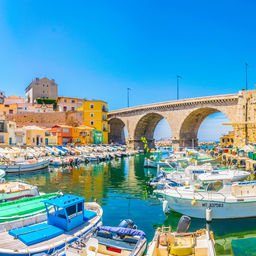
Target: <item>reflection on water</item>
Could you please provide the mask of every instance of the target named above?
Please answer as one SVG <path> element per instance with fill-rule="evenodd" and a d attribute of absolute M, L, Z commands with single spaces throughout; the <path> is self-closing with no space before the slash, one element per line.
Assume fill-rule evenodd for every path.
<path fill-rule="evenodd" d="M 89 201 L 97 200 L 102 205 L 104 213 L 103 218 L 104 225 L 118 225 L 120 221 L 126 218 L 130 218 L 137 224 L 139 228 L 145 231 L 149 240 L 153 238 L 155 228 L 162 225 L 171 226 L 175 230 L 181 214 L 170 212 L 167 217 L 163 214 L 161 202 L 152 194 L 152 189 L 147 187 L 147 182 L 151 177 L 156 175 L 156 169 L 147 169 L 143 167 L 144 155 L 137 155 L 132 157 L 104 162 L 97 164 L 88 164 L 77 167 L 55 168 L 46 169 L 38 173 L 31 173 L 19 175 L 7 175 L 6 180 L 16 180 L 32 184 L 37 185 L 40 191 L 46 193 L 61 191 L 64 193 L 71 193 L 85 197 Z M 256 218 L 250 219 L 237 220 L 213 221 L 210 225 L 210 229 L 214 231 L 214 235 L 216 240 L 216 247 L 218 254 L 227 255 L 231 253 L 230 248 L 230 244 L 231 238 L 253 236 L 256 229 Z M 191 231 L 206 227 L 206 220 L 193 219 L 190 228 Z"/>

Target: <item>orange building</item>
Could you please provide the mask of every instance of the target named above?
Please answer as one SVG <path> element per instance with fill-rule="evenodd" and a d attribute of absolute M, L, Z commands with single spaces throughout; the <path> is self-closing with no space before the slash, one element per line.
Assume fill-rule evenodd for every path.
<path fill-rule="evenodd" d="M 57 135 L 57 144 L 59 145 L 63 145 L 68 143 L 72 143 L 72 126 L 62 125 L 54 125 L 50 130 L 50 131 L 54 137 L 55 136 Z"/>
<path fill-rule="evenodd" d="M 0 104 L 0 115 L 12 114 L 16 114 L 17 112 L 17 104 Z"/>
<path fill-rule="evenodd" d="M 82 125 L 84 126 L 74 127 L 72 128 L 72 132 L 73 142 L 78 145 L 91 144 L 93 144 L 93 131 L 95 128 Z"/>

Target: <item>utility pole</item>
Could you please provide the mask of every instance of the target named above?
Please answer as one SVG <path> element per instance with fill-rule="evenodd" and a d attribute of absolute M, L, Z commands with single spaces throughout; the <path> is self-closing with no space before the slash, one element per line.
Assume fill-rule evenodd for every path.
<path fill-rule="evenodd" d="M 177 100 L 179 100 L 179 79 L 181 79 L 183 78 L 179 75 L 177 75 Z"/>
<path fill-rule="evenodd" d="M 247 83 L 247 75 L 248 63 L 245 63 L 245 67 L 246 75 L 246 90 L 245 88 L 246 92 L 248 88 Z"/>
<path fill-rule="evenodd" d="M 127 107 L 129 108 L 130 103 L 129 105 L 130 102 L 129 101 L 129 93 L 131 90 L 131 88 L 127 88 Z"/>

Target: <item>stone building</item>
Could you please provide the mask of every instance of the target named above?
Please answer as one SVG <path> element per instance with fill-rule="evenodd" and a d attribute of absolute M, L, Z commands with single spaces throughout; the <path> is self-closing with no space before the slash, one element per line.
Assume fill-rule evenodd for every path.
<path fill-rule="evenodd" d="M 58 97 L 58 86 L 55 82 L 54 79 L 51 79 L 51 80 L 45 77 L 41 79 L 37 78 L 31 83 L 28 86 L 25 91 L 26 91 L 26 102 L 31 103 L 35 103 L 37 98 L 51 99 L 55 99 L 55 101 Z"/>
<path fill-rule="evenodd" d="M 58 97 L 57 101 L 58 111 L 62 112 L 75 111 L 83 106 L 84 99 L 77 98 L 63 97 Z"/>

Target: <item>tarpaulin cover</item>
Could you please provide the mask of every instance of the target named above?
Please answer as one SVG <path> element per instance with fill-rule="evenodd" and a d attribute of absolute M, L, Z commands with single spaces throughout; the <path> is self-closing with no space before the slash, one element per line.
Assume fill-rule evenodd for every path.
<path fill-rule="evenodd" d="M 115 233 L 119 235 L 137 236 L 141 236 L 139 237 L 143 238 L 145 237 L 145 233 L 143 231 L 135 229 L 126 228 L 116 227 L 105 226 L 101 226 L 97 228 L 99 229 L 97 230 L 99 230 Z"/>

